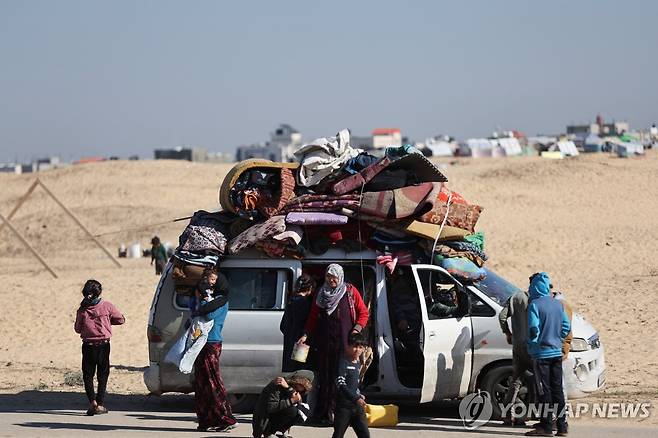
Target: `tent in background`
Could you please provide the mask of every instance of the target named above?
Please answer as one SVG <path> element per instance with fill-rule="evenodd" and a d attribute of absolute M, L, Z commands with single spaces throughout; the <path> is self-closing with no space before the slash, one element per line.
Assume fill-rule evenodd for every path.
<path fill-rule="evenodd" d="M 585 138 L 583 148 L 585 152 L 602 152 L 603 148 L 604 142 L 598 135 L 594 134 L 590 134 Z"/>

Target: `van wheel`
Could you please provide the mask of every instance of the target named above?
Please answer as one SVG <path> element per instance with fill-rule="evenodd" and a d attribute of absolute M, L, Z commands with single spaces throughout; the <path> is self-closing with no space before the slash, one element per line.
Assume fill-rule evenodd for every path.
<path fill-rule="evenodd" d="M 238 413 L 250 414 L 252 413 L 258 399 L 258 395 L 254 394 L 237 393 L 237 394 L 228 394 L 228 400 L 231 405 L 232 410 Z"/>
<path fill-rule="evenodd" d="M 509 387 L 513 373 L 513 369 L 512 365 L 501 365 L 489 370 L 483 379 L 480 386 L 482 390 L 486 391 L 490 394 L 493 405 L 492 419 L 502 419 L 502 411 L 499 405 L 504 403 L 507 391 Z M 522 387 L 520 388 L 519 397 L 523 402 L 527 406 L 531 396 L 530 392 L 532 391 L 528 378 L 524 375 Z"/>

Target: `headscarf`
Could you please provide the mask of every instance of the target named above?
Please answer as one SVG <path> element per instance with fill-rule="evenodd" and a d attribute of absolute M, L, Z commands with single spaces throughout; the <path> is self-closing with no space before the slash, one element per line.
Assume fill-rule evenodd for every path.
<path fill-rule="evenodd" d="M 327 269 L 325 275 L 329 274 L 338 278 L 338 285 L 334 289 L 325 281 L 317 293 L 316 304 L 321 308 L 326 309 L 327 314 L 331 315 L 335 310 L 346 291 L 347 287 L 344 281 L 344 272 L 342 267 L 337 264 L 330 264 Z"/>
<path fill-rule="evenodd" d="M 97 304 L 101 301 L 101 297 L 99 296 L 89 295 L 84 297 L 80 304 L 80 308 L 84 308 L 93 306 Z"/>

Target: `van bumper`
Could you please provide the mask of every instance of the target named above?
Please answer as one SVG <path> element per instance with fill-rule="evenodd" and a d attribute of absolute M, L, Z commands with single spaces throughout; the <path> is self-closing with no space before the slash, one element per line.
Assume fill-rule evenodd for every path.
<path fill-rule="evenodd" d="M 162 387 L 160 377 L 160 365 L 156 362 L 150 362 L 149 366 L 146 369 L 143 373 L 144 382 L 150 394 L 158 395 L 162 394 Z"/>
<path fill-rule="evenodd" d="M 606 368 L 604 354 L 604 348 L 602 344 L 600 347 L 595 349 L 581 352 L 573 352 L 569 354 L 567 359 L 563 363 L 563 369 L 564 381 L 568 398 L 573 399 L 584 397 L 603 388 L 605 384 L 605 376 Z"/>

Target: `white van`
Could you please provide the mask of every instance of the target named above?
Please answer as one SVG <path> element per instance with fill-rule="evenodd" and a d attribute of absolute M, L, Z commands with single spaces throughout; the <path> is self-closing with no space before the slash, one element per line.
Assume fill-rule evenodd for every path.
<path fill-rule="evenodd" d="M 485 390 L 502 403 L 512 371 L 512 352 L 499 326 L 498 314 L 506 301 L 518 288 L 491 271 L 483 281 L 465 287 L 441 267 L 429 265 L 413 265 L 405 269 L 409 284 L 417 291 L 422 324 L 420 344 L 423 358 L 412 360 L 398 340 L 397 325 L 389 309 L 391 298 L 397 291 L 389 289 L 384 267 L 375 263 L 376 252 L 368 251 L 347 253 L 335 248 L 320 256 L 310 256 L 303 260 L 265 258 L 260 252 L 250 251 L 225 258 L 220 267 L 230 282 L 229 311 L 222 334 L 224 341 L 221 357 L 221 368 L 225 384 L 237 411 L 249 411 L 262 388 L 274 377 L 281 374 L 283 338 L 279 326 L 287 296 L 302 271 L 321 275 L 328 264 L 337 262 L 344 267 L 346 280 L 357 286 L 370 310 L 370 320 L 367 331 L 373 351 L 373 360 L 364 377 L 363 392 L 373 399 L 419 402 L 459 398 L 478 389 Z M 193 377 L 162 361 L 170 346 L 183 333 L 183 325 L 188 316 L 188 296 L 175 294 L 170 263 L 163 273 L 151 305 L 148 330 L 150 364 L 143 377 L 150 393 L 192 392 Z M 568 397 L 577 398 L 602 388 L 605 378 L 604 349 L 594 328 L 579 315 L 574 314 L 572 349 L 564 366 Z M 468 306 L 458 315 L 440 319 L 428 313 L 426 298 L 432 294 L 427 290 L 433 283 L 456 288 L 459 301 L 468 300 Z"/>

